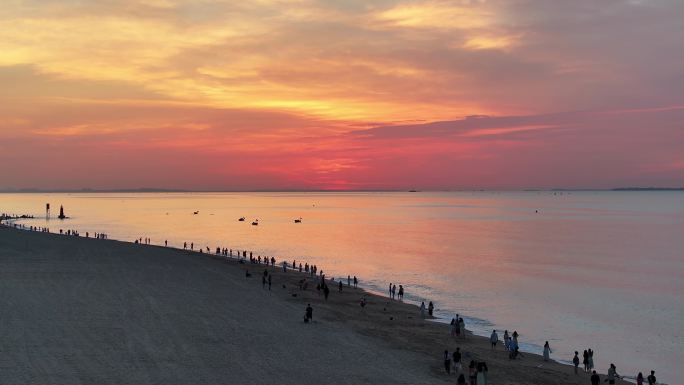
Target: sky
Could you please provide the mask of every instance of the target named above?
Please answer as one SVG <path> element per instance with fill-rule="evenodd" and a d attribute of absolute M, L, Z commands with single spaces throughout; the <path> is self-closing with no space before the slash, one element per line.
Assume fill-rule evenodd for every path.
<path fill-rule="evenodd" d="M 609 188 L 629 186 L 684 187 L 684 0 L 376 0 L 262 0 L 240 1 L 180 0 L 2 0 L 0 18 L 0 189 L 25 188 L 56 189 L 118 189 L 147 187 L 195 190 L 281 190 Z"/>

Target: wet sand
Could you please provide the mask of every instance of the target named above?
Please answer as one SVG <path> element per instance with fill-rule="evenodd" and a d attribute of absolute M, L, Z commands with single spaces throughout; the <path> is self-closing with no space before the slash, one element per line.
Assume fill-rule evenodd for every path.
<path fill-rule="evenodd" d="M 5 384 L 358 384 L 455 384 L 457 376 L 444 374 L 442 352 L 460 346 L 466 366 L 471 359 L 488 362 L 490 385 L 536 384 L 589 384 L 588 374 L 575 375 L 569 366 L 543 361 L 540 356 L 525 353 L 525 357 L 511 362 L 502 347 L 492 351 L 486 338 L 469 335 L 465 340 L 450 337 L 448 325 L 422 320 L 416 307 L 344 286 L 341 294 L 333 283 L 328 301 L 318 294 L 310 277 L 307 291 L 299 290 L 298 281 L 306 276 L 277 267 L 268 269 L 273 275 L 272 291 L 262 288 L 263 265 L 242 264 L 207 254 L 115 241 L 32 232 L 0 227 L 0 383 Z M 302 320 L 307 302 L 314 308 L 314 322 L 306 325 Z M 362 309 L 358 302 L 365 295 L 368 305 Z M 246 279 L 245 268 L 253 274 Z"/>

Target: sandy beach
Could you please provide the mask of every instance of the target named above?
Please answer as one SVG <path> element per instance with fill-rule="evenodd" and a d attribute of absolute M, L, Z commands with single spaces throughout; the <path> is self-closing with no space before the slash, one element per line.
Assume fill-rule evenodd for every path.
<path fill-rule="evenodd" d="M 327 302 L 316 290 L 311 277 L 307 290 L 300 290 L 298 282 L 306 275 L 271 267 L 273 289 L 262 288 L 263 265 L 242 264 L 216 256 L 168 248 L 115 241 L 23 231 L 0 226 L 0 384 L 430 384 L 456 384 L 456 375 L 443 372 L 442 351 L 461 347 L 466 365 L 471 359 L 488 362 L 490 385 L 540 384 L 589 384 L 589 374 L 574 375 L 572 368 L 526 353 L 523 359 L 511 361 L 501 345 L 493 352 L 486 338 L 469 335 L 465 340 L 450 337 L 448 325 L 422 320 L 416 307 L 345 286 L 341 294 L 333 284 Z M 303 323 L 304 308 L 311 303 L 314 323 Z M 362 309 L 358 302 L 365 295 L 368 305 Z M 253 276 L 244 277 L 247 268 Z"/>

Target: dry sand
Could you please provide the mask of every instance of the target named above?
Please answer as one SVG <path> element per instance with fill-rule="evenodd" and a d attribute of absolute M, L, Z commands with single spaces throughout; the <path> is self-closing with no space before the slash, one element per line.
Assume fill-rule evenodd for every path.
<path fill-rule="evenodd" d="M 456 384 L 456 376 L 443 373 L 442 352 L 460 346 L 461 350 L 489 365 L 489 384 L 590 384 L 588 374 L 573 375 L 571 367 L 543 361 L 539 356 L 528 354 L 521 360 L 511 361 L 501 347 L 492 352 L 486 339 L 469 335 L 465 341 L 450 337 L 448 325 L 421 320 L 416 307 L 345 287 L 341 294 L 334 285 L 327 303 L 311 283 L 307 291 L 300 291 L 297 282 L 303 274 L 268 268 L 273 275 L 273 290 L 262 289 L 261 278 L 264 266 L 245 265 L 200 253 L 113 241 L 30 232 L 0 227 L 0 384 L 396 384 Z M 314 307 L 314 322 L 306 325 L 302 320 L 307 302 Z M 358 304 L 364 294 L 369 302 L 364 310 Z M 246 279 L 245 268 L 253 275 Z"/>

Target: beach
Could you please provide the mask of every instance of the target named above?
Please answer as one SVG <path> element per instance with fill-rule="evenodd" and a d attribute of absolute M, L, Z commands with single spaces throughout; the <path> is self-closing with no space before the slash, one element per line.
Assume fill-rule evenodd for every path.
<path fill-rule="evenodd" d="M 344 286 L 342 293 L 332 282 L 330 298 L 326 301 L 310 282 L 306 290 L 300 290 L 298 282 L 307 275 L 291 271 L 284 274 L 279 266 L 268 268 L 273 284 L 270 291 L 262 286 L 263 265 L 241 264 L 221 257 L 156 246 L 18 230 L 0 226 L 1 315 L 0 342 L 0 379 L 3 384 L 126 384 L 182 383 L 187 384 L 290 384 L 313 383 L 338 384 L 429 384 L 456 383 L 456 376 L 444 374 L 442 353 L 460 346 L 466 366 L 470 359 L 487 362 L 489 384 L 588 384 L 588 374 L 575 375 L 569 366 L 543 361 L 540 356 L 526 353 L 523 359 L 511 361 L 501 346 L 492 351 L 486 338 L 469 335 L 464 341 L 450 336 L 448 325 L 421 319 L 417 307 Z M 313 306 L 313 323 L 303 323 L 306 304 Z M 359 306 L 362 297 L 367 298 L 367 307 Z M 247 268 L 252 277 L 244 276 Z"/>

